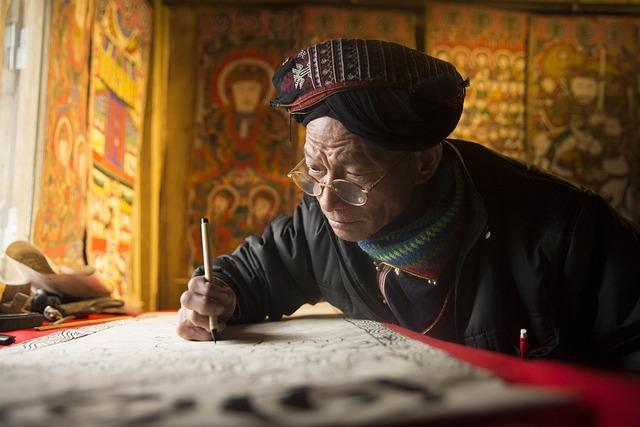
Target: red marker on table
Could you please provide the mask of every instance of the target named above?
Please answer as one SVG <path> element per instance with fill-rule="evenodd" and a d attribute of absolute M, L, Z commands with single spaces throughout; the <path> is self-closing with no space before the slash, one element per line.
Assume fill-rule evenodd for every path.
<path fill-rule="evenodd" d="M 528 343 L 527 330 L 525 329 L 521 329 L 520 332 L 520 339 L 519 343 L 520 349 L 520 357 L 523 359 L 527 359 L 528 351 Z"/>

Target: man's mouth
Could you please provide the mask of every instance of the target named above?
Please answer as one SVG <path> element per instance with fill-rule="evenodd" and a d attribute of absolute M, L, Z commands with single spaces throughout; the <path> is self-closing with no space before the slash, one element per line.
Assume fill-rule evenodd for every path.
<path fill-rule="evenodd" d="M 346 227 L 357 222 L 359 221 L 357 220 L 343 220 L 345 219 L 336 220 L 329 218 L 327 218 L 329 222 L 332 227 L 336 228 Z"/>

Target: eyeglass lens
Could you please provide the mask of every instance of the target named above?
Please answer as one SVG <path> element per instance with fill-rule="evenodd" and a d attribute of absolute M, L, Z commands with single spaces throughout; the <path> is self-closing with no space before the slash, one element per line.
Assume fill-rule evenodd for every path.
<path fill-rule="evenodd" d="M 332 182 L 331 185 L 332 190 L 343 200 L 348 203 L 357 206 L 365 205 L 367 198 L 366 193 L 356 185 L 345 180 L 337 179 Z M 319 196 L 322 192 L 323 186 L 307 174 L 302 172 L 293 172 L 291 177 L 296 185 L 307 194 L 314 196 Z"/>

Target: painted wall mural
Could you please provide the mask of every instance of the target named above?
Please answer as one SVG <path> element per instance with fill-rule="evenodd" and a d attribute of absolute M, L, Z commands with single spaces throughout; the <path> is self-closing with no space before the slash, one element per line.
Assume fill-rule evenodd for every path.
<path fill-rule="evenodd" d="M 525 99 L 527 15 L 522 13 L 494 10 L 464 5 L 431 4 L 427 10 L 426 33 L 426 51 L 432 55 L 453 63 L 464 77 L 469 77 L 471 82 L 466 94 L 464 111 L 458 126 L 451 137 L 475 141 L 508 155 L 522 160 L 526 159 L 525 138 Z"/>
<path fill-rule="evenodd" d="M 39 203 L 33 233 L 33 241 L 50 258 L 57 264 L 72 267 L 84 265 L 84 245 L 86 222 L 86 200 L 89 170 L 91 162 L 89 145 L 87 141 L 87 88 L 89 84 L 89 57 L 93 16 L 93 2 L 80 0 L 52 3 L 46 102 L 46 130 Z"/>
<path fill-rule="evenodd" d="M 202 216 L 208 216 L 213 224 L 212 244 L 216 254 L 232 252 L 247 236 L 260 234 L 268 223 L 280 213 L 290 214 L 302 195 L 285 175 L 298 161 L 302 154 L 296 124 L 291 125 L 285 111 L 271 109 L 267 104 L 273 93 L 271 82 L 273 72 L 287 55 L 308 44 L 340 34 L 344 36 L 384 38 L 415 46 L 413 18 L 411 13 L 340 8 L 301 7 L 282 10 L 248 9 L 214 9 L 199 18 L 198 31 L 199 73 L 198 77 L 197 134 L 191 153 L 188 225 L 189 264 L 194 267 L 202 262 L 199 221 Z"/>
<path fill-rule="evenodd" d="M 89 261 L 98 271 L 102 279 L 114 289 L 114 295 L 126 299 L 130 291 L 131 279 L 131 250 L 133 223 L 133 215 L 139 147 L 141 143 L 151 38 L 151 10 L 145 0 L 97 0 L 92 47 L 89 132 L 92 155 L 88 209 L 88 232 L 87 249 Z"/>
<path fill-rule="evenodd" d="M 302 8 L 303 20 L 303 35 L 299 45 L 302 47 L 328 39 L 341 37 L 377 39 L 399 43 L 411 47 L 416 47 L 415 15 L 406 11 L 396 11 L 388 9 L 382 9 L 338 7 L 324 7 L 310 6 Z"/>
<path fill-rule="evenodd" d="M 543 16 L 432 3 L 425 22 L 427 52 L 453 62 L 471 80 L 462 120 L 454 136 L 481 142 L 505 154 L 528 161 L 599 192 L 627 217 L 640 224 L 640 86 L 637 81 L 640 65 L 640 18 Z M 141 141 L 151 35 L 151 9 L 145 0 L 77 0 L 53 3 L 46 105 L 46 139 L 41 190 L 33 235 L 34 243 L 58 264 L 74 266 L 89 261 L 114 290 L 115 296 L 125 297 L 129 291 L 134 203 L 137 187 L 138 152 Z M 231 252 L 247 235 L 259 233 L 276 214 L 290 213 L 301 196 L 285 175 L 301 156 L 301 137 L 284 112 L 270 109 L 267 104 L 272 95 L 271 75 L 285 56 L 310 43 L 337 36 L 386 39 L 415 47 L 415 16 L 409 11 L 337 7 L 301 6 L 287 9 L 219 8 L 198 9 L 198 58 L 196 135 L 192 147 L 187 188 L 189 265 L 201 264 L 199 218 L 206 215 L 213 221 L 213 242 L 215 253 Z"/>
<path fill-rule="evenodd" d="M 531 160 L 542 167 L 599 193 L 624 215 L 640 223 L 639 186 L 640 163 L 638 106 L 639 40 L 640 19 L 604 17 L 532 17 L 529 56 L 528 109 L 528 136 Z"/>
<path fill-rule="evenodd" d="M 199 76 L 198 81 L 197 136 L 192 149 L 189 182 L 189 213 L 188 218 L 190 265 L 202 263 L 199 224 L 200 217 L 207 216 L 213 224 L 212 244 L 216 254 L 230 252 L 248 235 L 260 233 L 268 222 L 279 213 L 290 212 L 298 200 L 298 196 L 286 175 L 300 153 L 294 135 L 290 136 L 289 118 L 282 112 L 271 109 L 267 104 L 273 94 L 271 75 L 286 54 L 292 52 L 295 46 L 299 13 L 294 10 L 271 11 L 255 9 L 217 9 L 202 16 L 198 23 Z"/>

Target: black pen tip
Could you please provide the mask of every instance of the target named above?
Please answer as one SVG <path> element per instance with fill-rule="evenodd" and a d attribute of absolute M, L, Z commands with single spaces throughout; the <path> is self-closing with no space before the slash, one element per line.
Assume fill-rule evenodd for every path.
<path fill-rule="evenodd" d="M 213 329 L 211 332 L 212 338 L 215 344 L 217 342 L 219 335 L 218 331 L 217 329 Z"/>

